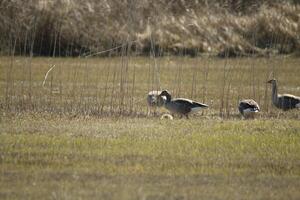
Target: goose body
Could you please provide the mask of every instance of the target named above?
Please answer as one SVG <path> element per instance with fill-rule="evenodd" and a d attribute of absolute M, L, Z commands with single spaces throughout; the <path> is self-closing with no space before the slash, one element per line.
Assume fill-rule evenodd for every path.
<path fill-rule="evenodd" d="M 300 108 L 300 97 L 294 95 L 288 94 L 278 94 L 277 89 L 277 81 L 274 79 L 273 79 L 266 82 L 272 84 L 272 102 L 274 106 L 285 111 L 296 108 Z"/>
<path fill-rule="evenodd" d="M 256 102 L 252 99 L 244 99 L 239 102 L 239 106 L 238 107 L 239 111 L 244 118 L 254 118 L 255 114 L 257 114 L 260 110 L 260 108 L 257 102 Z"/>
<path fill-rule="evenodd" d="M 178 115 L 182 116 L 184 115 L 187 119 L 188 117 L 188 115 L 199 111 L 203 109 L 208 108 L 208 105 L 201 103 L 188 99 L 184 98 L 180 98 L 172 99 L 170 94 L 168 91 L 164 90 L 163 92 L 162 90 L 161 96 L 165 96 L 166 98 L 164 105 L 166 109 L 167 109 L 173 114 L 180 114 Z"/>

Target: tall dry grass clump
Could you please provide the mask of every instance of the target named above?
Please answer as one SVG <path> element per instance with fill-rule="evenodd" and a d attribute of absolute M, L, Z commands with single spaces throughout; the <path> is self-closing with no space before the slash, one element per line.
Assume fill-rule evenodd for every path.
<path fill-rule="evenodd" d="M 79 55 L 87 52 L 104 50 L 122 44 L 129 40 L 134 42 L 131 48 L 136 49 L 138 54 L 150 51 L 152 44 L 163 53 L 180 53 L 183 49 L 188 54 L 195 54 L 203 52 L 222 55 L 253 54 L 263 54 L 272 52 L 283 53 L 290 53 L 299 50 L 299 36 L 300 10 L 297 1 L 275 1 L 265 0 L 261 1 L 227 0 L 171 1 L 138 0 L 128 1 L 106 0 L 97 1 L 93 0 L 81 1 L 58 0 L 52 1 L 35 0 L 27 1 L 9 1 L 5 0 L 0 2 L 0 47 L 2 52 L 8 53 L 12 45 L 12 41 L 16 41 L 16 53 L 21 54 L 28 54 L 32 44 L 32 51 L 37 55 Z"/>

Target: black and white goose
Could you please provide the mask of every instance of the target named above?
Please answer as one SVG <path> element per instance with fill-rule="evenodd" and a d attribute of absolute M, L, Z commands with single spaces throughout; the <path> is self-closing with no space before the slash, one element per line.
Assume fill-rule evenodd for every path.
<path fill-rule="evenodd" d="M 289 94 L 278 94 L 277 89 L 277 81 L 274 79 L 272 79 L 267 82 L 268 83 L 272 84 L 272 102 L 274 106 L 285 111 L 296 108 L 300 108 L 300 97 Z"/>
<path fill-rule="evenodd" d="M 184 116 L 188 119 L 189 118 L 188 115 L 199 111 L 203 109 L 208 108 L 208 105 L 202 103 L 196 102 L 192 100 L 183 98 L 179 98 L 173 99 L 171 98 L 171 94 L 166 90 L 165 90 L 161 92 L 160 96 L 165 96 L 166 98 L 166 100 L 164 104 L 165 108 L 169 110 L 172 114 L 179 114 L 181 117 Z"/>
<path fill-rule="evenodd" d="M 239 106 L 238 107 L 239 111 L 244 118 L 254 118 L 254 117 L 260 110 L 260 108 L 257 102 L 256 102 L 252 99 L 244 99 L 239 102 Z"/>

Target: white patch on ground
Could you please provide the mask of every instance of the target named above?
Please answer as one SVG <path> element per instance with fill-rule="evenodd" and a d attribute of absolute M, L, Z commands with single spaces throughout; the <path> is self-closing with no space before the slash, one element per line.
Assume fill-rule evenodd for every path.
<path fill-rule="evenodd" d="M 168 119 L 173 120 L 173 116 L 169 114 L 163 114 L 160 119 Z"/>

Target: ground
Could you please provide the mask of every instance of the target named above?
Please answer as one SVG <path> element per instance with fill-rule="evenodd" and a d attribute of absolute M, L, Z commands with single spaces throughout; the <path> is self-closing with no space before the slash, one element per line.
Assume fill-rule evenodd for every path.
<path fill-rule="evenodd" d="M 0 199 L 129 199 L 158 200 L 167 199 L 176 200 L 199 199 L 300 199 L 300 110 L 284 112 L 272 106 L 270 85 L 265 84 L 267 80 L 274 77 L 278 80 L 279 92 L 300 96 L 299 58 L 283 56 L 278 57 L 221 59 L 210 57 L 175 57 L 169 56 L 157 58 L 149 57 L 65 58 L 17 57 L 0 57 Z M 195 115 L 190 116 L 190 120 L 174 118 L 174 120 L 160 119 L 162 113 L 167 113 L 166 109 L 160 108 L 147 117 L 146 96 L 150 90 L 167 89 L 175 97 L 189 98 L 209 105 L 208 109 Z M 261 111 L 254 120 L 242 120 L 237 108 L 239 100 L 251 98 L 260 104 Z M 46 79 L 45 74 L 55 65 Z"/>
<path fill-rule="evenodd" d="M 195 116 L 190 120 L 163 120 L 153 117 L 148 118 L 124 117 L 113 118 L 85 117 L 72 118 L 45 114 L 30 114 L 26 113 L 15 115 L 3 114 L 1 118 L 0 131 L 0 199 L 148 199 L 291 199 L 299 199 L 300 175 L 300 124 L 298 119 L 290 119 L 262 118 L 254 120 L 225 119 L 207 119 L 202 116 Z"/>

